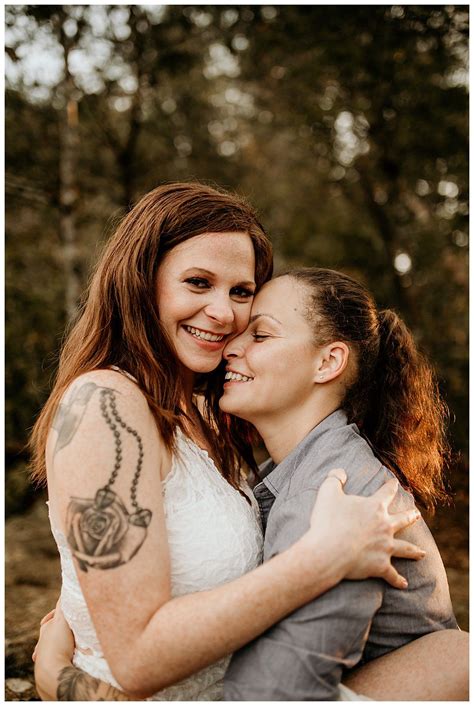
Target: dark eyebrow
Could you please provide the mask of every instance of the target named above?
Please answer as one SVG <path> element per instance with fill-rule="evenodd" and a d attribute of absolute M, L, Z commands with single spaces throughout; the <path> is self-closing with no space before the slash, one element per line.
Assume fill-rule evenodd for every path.
<path fill-rule="evenodd" d="M 209 277 L 213 277 L 217 276 L 211 271 L 198 267 L 187 268 L 183 274 L 184 276 L 188 273 L 194 272 L 198 272 Z M 256 287 L 256 283 L 253 281 L 242 281 L 238 284 L 247 286 Z"/>
<path fill-rule="evenodd" d="M 214 273 L 208 270 L 202 268 L 196 267 L 191 267 L 184 271 L 183 275 L 184 274 L 191 272 L 196 272 L 196 271 L 207 276 L 214 276 Z"/>
<path fill-rule="evenodd" d="M 252 323 L 256 320 L 261 317 L 266 317 L 271 319 L 277 323 L 281 325 L 283 324 L 275 317 L 270 314 L 266 313 L 258 313 L 256 314 L 251 316 L 248 323 Z"/>

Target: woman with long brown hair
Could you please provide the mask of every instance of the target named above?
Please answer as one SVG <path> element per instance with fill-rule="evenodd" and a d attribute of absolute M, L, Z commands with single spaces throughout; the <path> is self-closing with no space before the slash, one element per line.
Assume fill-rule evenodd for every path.
<path fill-rule="evenodd" d="M 421 557 L 415 546 L 390 538 L 418 516 L 413 510 L 390 517 L 387 507 L 396 490 L 392 482 L 361 505 L 328 482 L 309 529 L 294 546 L 260 567 L 262 538 L 256 505 L 241 474 L 243 463 L 255 469 L 247 423 L 232 423 L 218 408 L 221 357 L 226 342 L 246 328 L 255 291 L 272 275 L 271 245 L 253 210 L 240 198 L 199 184 L 173 184 L 159 187 L 139 201 L 121 223 L 102 255 L 78 318 L 64 345 L 54 389 L 34 428 L 32 439 L 35 480 L 48 482 L 51 524 L 61 556 L 63 579 L 61 607 L 75 637 L 74 663 L 94 678 L 88 699 L 110 698 L 97 679 L 138 696 L 160 691 L 158 699 L 213 699 L 222 697 L 222 680 L 229 654 L 296 608 L 345 578 L 381 576 L 399 588 L 407 584 L 390 564 L 390 555 Z M 67 663 L 60 670 L 40 652 L 36 670 L 40 679 L 58 681 L 57 698 L 78 699 L 77 680 Z M 357 540 L 349 549 L 341 549 L 347 536 Z M 204 401 L 200 410 L 195 400 L 198 391 Z M 327 521 L 328 509 L 340 519 Z"/>

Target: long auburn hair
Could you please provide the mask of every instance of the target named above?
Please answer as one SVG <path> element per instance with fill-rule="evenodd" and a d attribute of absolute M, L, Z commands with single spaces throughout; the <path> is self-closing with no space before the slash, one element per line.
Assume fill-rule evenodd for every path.
<path fill-rule="evenodd" d="M 173 450 L 177 426 L 183 429 L 182 389 L 176 356 L 161 325 L 156 297 L 157 269 L 165 254 L 184 241 L 205 233 L 246 232 L 253 243 L 256 266 L 255 278 L 258 289 L 271 277 L 273 265 L 272 246 L 254 210 L 242 197 L 197 182 L 162 185 L 145 195 L 123 219 L 107 244 L 93 274 L 77 319 L 66 338 L 63 346 L 53 389 L 34 426 L 30 439 L 32 479 L 40 485 L 46 482 L 45 450 L 47 437 L 58 405 L 66 389 L 74 379 L 84 373 L 114 366 L 132 375 L 145 396 L 167 448 Z M 242 423 L 231 426 L 227 416 L 219 412 L 217 402 L 222 376 L 219 369 L 215 374 L 199 376 L 200 391 L 205 397 L 205 415 L 211 427 L 210 436 L 224 477 L 237 489 L 240 484 L 240 467 L 242 459 L 255 469 L 250 442 L 250 426 Z"/>
<path fill-rule="evenodd" d="M 283 273 L 302 285 L 307 303 L 306 316 L 314 331 L 316 345 L 323 346 L 338 340 L 346 342 L 355 358 L 355 365 L 347 383 L 345 394 L 340 406 L 347 412 L 349 423 L 356 423 L 384 465 L 391 469 L 401 482 L 427 510 L 432 511 L 437 501 L 448 498 L 443 481 L 443 472 L 449 456 L 449 448 L 446 435 L 448 408 L 440 395 L 434 372 L 424 355 L 417 348 L 411 333 L 395 311 L 389 309 L 378 311 L 373 297 L 362 285 L 343 273 L 321 268 L 303 268 Z"/>

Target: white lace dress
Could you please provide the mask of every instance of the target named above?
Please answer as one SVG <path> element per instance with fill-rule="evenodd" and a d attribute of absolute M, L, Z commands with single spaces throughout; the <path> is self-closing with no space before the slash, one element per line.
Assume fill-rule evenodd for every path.
<path fill-rule="evenodd" d="M 171 564 L 171 585 L 173 597 L 213 588 L 239 577 L 261 563 L 263 539 L 257 504 L 248 488 L 251 505 L 220 475 L 209 455 L 178 430 L 176 454 L 173 459 L 171 470 L 163 484 L 163 495 Z M 76 645 L 73 664 L 88 673 L 119 688 L 104 657 L 78 581 L 71 553 L 64 535 L 51 519 L 51 527 L 61 556 L 62 578 L 61 604 L 65 616 L 74 634 Z M 165 701 L 218 700 L 223 699 L 223 677 L 230 658 L 226 657 L 196 674 L 154 695 L 148 699 Z"/>

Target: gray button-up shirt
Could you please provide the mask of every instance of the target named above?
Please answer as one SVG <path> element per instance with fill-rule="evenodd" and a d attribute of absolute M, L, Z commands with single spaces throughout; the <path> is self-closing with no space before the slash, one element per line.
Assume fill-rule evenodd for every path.
<path fill-rule="evenodd" d="M 399 535 L 427 550 L 427 556 L 419 561 L 397 559 L 393 562 L 397 569 L 408 581 L 408 590 L 395 589 L 382 580 L 344 581 L 287 617 L 236 653 L 233 657 L 225 678 L 225 700 L 336 700 L 344 670 L 382 655 L 427 633 L 457 626 L 452 609 L 446 575 L 437 547 L 425 523 L 421 520 Z M 287 549 L 307 531 L 316 495 L 322 482 L 333 467 L 345 468 L 348 478 L 345 489 L 348 494 L 370 496 L 393 475 L 378 460 L 356 426 L 348 423 L 344 411 L 337 410 L 317 425 L 293 451 L 276 467 L 270 459 L 262 467 L 263 481 L 254 489 L 260 508 L 265 529 L 264 561 Z M 412 495 L 400 488 L 390 508 L 392 512 L 414 507 Z"/>

